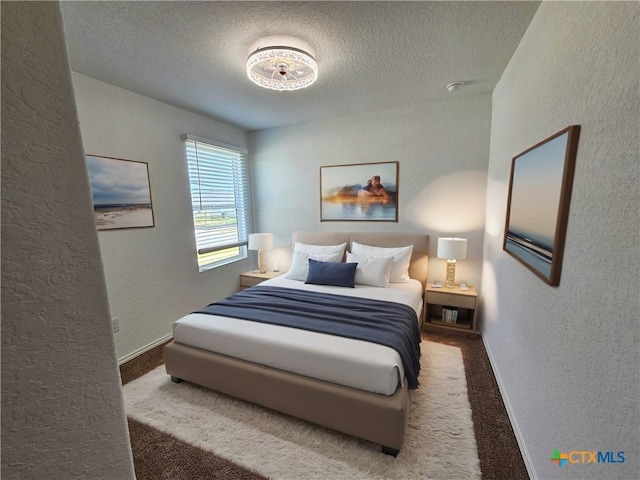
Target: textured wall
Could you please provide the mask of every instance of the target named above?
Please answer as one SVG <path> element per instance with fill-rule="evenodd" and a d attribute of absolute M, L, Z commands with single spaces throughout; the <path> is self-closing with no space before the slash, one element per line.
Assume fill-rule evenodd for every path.
<path fill-rule="evenodd" d="M 480 286 L 480 281 L 491 107 L 490 95 L 460 95 L 436 102 L 338 118 L 331 120 L 250 133 L 254 175 L 254 189 L 256 225 L 258 230 L 275 233 L 277 249 L 267 252 L 268 265 L 277 260 L 283 268 L 289 265 L 291 232 L 298 229 L 312 230 L 389 231 L 423 232 L 431 235 L 429 279 L 444 279 L 445 261 L 436 258 L 437 237 L 454 235 L 469 238 L 468 259 L 458 262 L 456 279 Z M 379 222 L 320 222 L 319 201 L 319 170 L 320 166 L 377 162 L 399 161 L 399 223 Z"/>
<path fill-rule="evenodd" d="M 58 2 L 2 2 L 2 479 L 83 479 L 97 478 L 126 479 L 134 477 L 104 282 L 76 114 Z"/>
<path fill-rule="evenodd" d="M 170 334 L 172 322 L 196 309 L 234 293 L 239 286 L 239 273 L 250 269 L 253 263 L 248 259 L 201 273 L 197 269 L 190 197 L 184 148 L 179 134 L 188 133 L 246 148 L 247 135 L 243 130 L 156 101 L 75 73 L 73 79 L 81 130 L 85 151 L 89 154 L 148 162 L 155 227 L 102 231 L 98 233 L 112 317 L 119 317 L 120 330 L 115 336 L 118 357 L 122 358 Z"/>
<path fill-rule="evenodd" d="M 484 338 L 533 475 L 538 478 L 639 478 L 638 461 L 639 430 L 639 286 L 638 183 L 639 153 L 639 3 L 611 2 L 543 2 L 494 92 L 483 270 Z M 582 124 L 560 287 L 549 287 L 502 250 L 502 244 L 511 157 L 570 124 Z M 625 464 L 567 465 L 560 469 L 548 460 L 556 448 L 566 452 L 573 450 L 626 451 Z"/>

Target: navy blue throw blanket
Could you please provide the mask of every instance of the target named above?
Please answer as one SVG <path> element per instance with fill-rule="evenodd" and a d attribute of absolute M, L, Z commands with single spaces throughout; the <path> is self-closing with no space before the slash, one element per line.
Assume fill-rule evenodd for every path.
<path fill-rule="evenodd" d="M 301 329 L 376 343 L 390 347 L 397 351 L 402 360 L 410 390 L 419 387 L 418 377 L 420 369 L 420 335 L 417 315 L 413 308 L 399 303 L 315 292 L 287 288 L 266 286 L 254 286 L 194 313 L 212 314 Z"/>

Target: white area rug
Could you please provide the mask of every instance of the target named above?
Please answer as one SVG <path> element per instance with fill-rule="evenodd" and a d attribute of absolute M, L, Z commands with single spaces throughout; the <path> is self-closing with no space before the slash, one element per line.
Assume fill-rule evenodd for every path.
<path fill-rule="evenodd" d="M 461 351 L 456 347 L 423 341 L 420 379 L 421 387 L 412 394 L 412 408 L 404 446 L 396 458 L 381 453 L 380 446 L 321 427 L 184 382 L 179 384 L 172 383 L 162 366 L 123 387 L 127 414 L 140 421 L 273 479 L 473 479 L 481 476 Z"/>

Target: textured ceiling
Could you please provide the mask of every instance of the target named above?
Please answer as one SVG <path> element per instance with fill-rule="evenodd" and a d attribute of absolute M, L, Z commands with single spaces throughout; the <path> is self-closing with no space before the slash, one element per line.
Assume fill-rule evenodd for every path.
<path fill-rule="evenodd" d="M 258 130 L 403 105 L 420 103 L 447 96 L 446 84 L 456 80 L 469 84 L 453 96 L 492 91 L 539 6 L 539 2 L 163 2 L 95 2 L 69 1 L 61 4 L 71 66 L 74 71 L 181 108 L 225 121 L 248 130 Z M 260 39 L 283 36 L 298 39 L 310 47 L 319 65 L 319 78 L 311 87 L 293 92 L 276 92 L 260 88 L 249 81 L 245 72 L 246 58 L 253 48 L 266 45 Z"/>

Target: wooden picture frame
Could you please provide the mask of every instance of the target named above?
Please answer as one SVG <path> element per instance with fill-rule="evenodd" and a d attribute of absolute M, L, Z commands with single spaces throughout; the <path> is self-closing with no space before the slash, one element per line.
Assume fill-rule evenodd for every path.
<path fill-rule="evenodd" d="M 86 155 L 86 162 L 91 188 L 97 229 L 102 230 L 155 227 L 149 179 L 148 164 L 143 162 L 93 155 Z"/>
<path fill-rule="evenodd" d="M 572 125 L 558 132 L 516 156 L 512 159 L 503 248 L 506 252 L 551 286 L 558 286 L 560 281 L 567 225 L 580 129 L 580 125 Z"/>
<path fill-rule="evenodd" d="M 331 221 L 365 221 L 398 222 L 398 194 L 399 162 L 386 162 L 324 166 L 320 167 L 320 222 Z"/>

